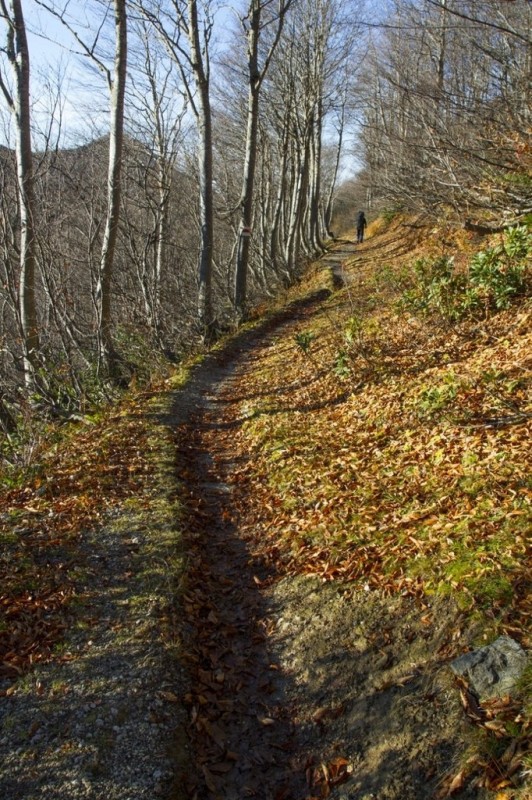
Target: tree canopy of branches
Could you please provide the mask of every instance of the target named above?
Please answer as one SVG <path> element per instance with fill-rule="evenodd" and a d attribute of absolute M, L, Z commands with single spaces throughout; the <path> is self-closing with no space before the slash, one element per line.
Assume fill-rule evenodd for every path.
<path fill-rule="evenodd" d="M 373 34 L 369 72 L 370 78 L 361 90 L 365 106 L 363 135 L 367 184 L 388 204 L 436 213 L 443 207 L 452 207 L 458 216 L 510 222 L 520 218 L 532 209 L 530 139 L 532 115 L 530 87 L 532 75 L 532 6 L 524 0 L 513 2 L 478 0 L 410 0 L 396 4 L 385 28 Z"/>

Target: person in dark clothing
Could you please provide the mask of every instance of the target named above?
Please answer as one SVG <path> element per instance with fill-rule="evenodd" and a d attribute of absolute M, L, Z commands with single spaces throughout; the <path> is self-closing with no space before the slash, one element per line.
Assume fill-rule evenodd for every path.
<path fill-rule="evenodd" d="M 367 225 L 367 221 L 365 217 L 364 211 L 359 211 L 357 218 L 357 243 L 362 243 L 364 239 L 364 232 Z"/>

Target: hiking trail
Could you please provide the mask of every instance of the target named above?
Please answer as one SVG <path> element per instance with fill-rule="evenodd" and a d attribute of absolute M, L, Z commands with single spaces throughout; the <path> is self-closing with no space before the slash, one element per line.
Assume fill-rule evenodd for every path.
<path fill-rule="evenodd" d="M 245 472 L 252 467 L 253 453 L 244 454 L 234 446 L 246 418 L 243 409 L 256 398 L 246 392 L 246 374 L 261 369 L 261 359 L 282 333 L 285 338 L 307 318 L 323 298 L 318 296 L 297 302 L 272 319 L 239 336 L 231 348 L 208 356 L 186 389 L 186 416 L 181 392 L 177 396 L 177 473 L 188 494 L 185 540 L 189 558 L 184 594 L 184 642 L 191 682 L 187 698 L 191 723 L 193 768 L 187 777 L 187 797 L 204 798 L 287 800 L 332 796 L 346 800 L 423 800 L 436 794 L 435 778 L 452 759 L 458 710 L 448 677 L 441 672 L 439 655 L 456 620 L 444 610 L 421 609 L 409 598 L 380 596 L 378 592 L 354 591 L 348 584 L 328 583 L 311 576 L 279 576 L 274 560 L 261 557 L 260 534 L 246 519 Z M 324 260 L 335 276 L 343 275 L 342 263 L 355 249 L 345 242 Z M 277 387 L 280 405 L 290 397 L 290 386 Z"/>

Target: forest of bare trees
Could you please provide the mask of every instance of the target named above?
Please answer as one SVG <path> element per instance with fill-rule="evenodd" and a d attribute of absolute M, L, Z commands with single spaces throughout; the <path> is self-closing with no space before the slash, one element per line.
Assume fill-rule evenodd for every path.
<path fill-rule="evenodd" d="M 65 416 L 103 396 L 108 386 L 127 381 L 159 353 L 175 359 L 244 319 L 253 305 L 297 279 L 307 260 L 322 251 L 331 230 L 336 192 L 341 181 L 356 174 L 352 192 L 372 209 L 387 208 L 454 214 L 457 221 L 499 226 L 521 219 L 532 210 L 530 183 L 530 106 L 532 6 L 525 0 L 399 0 L 385 4 L 347 0 L 246 0 L 223 7 L 212 0 L 96 0 L 90 5 L 59 0 L 0 0 L 0 87 L 3 100 L 4 145 L 0 150 L 0 342 L 0 425 L 9 437 L 23 408 L 37 407 Z M 86 83 L 92 85 L 98 113 L 81 111 L 77 123 L 63 117 L 62 82 L 57 81 L 44 112 L 42 80 L 32 69 L 48 46 L 42 20 L 53 20 L 67 63 L 85 64 Z"/>
<path fill-rule="evenodd" d="M 364 89 L 363 134 L 367 187 L 375 196 L 386 197 L 390 205 L 439 213 L 450 207 L 461 219 L 487 221 L 497 226 L 514 222 L 532 210 L 530 182 L 531 85 L 532 75 L 532 6 L 525 2 L 485 2 L 481 0 L 427 0 L 423 2 L 397 2 L 389 16 L 387 27 L 371 42 Z"/>

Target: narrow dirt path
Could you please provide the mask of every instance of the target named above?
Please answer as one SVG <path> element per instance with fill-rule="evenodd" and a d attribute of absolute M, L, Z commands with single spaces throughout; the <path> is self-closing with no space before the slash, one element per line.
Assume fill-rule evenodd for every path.
<path fill-rule="evenodd" d="M 281 315 L 238 338 L 230 351 L 212 354 L 196 371 L 185 398 L 177 396 L 175 415 L 167 421 L 176 428 L 177 474 L 187 497 L 184 519 L 185 545 L 190 557 L 183 592 L 184 619 L 182 633 L 190 682 L 186 700 L 190 720 L 191 768 L 175 789 L 176 797 L 287 800 L 334 796 L 346 800 L 424 800 L 436 796 L 442 772 L 452 761 L 458 713 L 450 683 L 441 668 L 441 656 L 456 620 L 445 607 L 419 609 L 411 599 L 382 597 L 335 583 L 325 584 L 316 578 L 283 576 L 271 558 L 265 564 L 256 545 L 262 534 L 246 521 L 245 472 L 252 467 L 252 454 L 243 455 L 235 446 L 246 397 L 246 373 L 261 369 L 261 358 L 281 331 L 296 329 L 325 295 L 320 294 L 287 308 Z M 326 262 L 336 272 L 353 247 L 346 244 Z"/>
<path fill-rule="evenodd" d="M 183 631 L 192 685 L 187 698 L 191 719 L 193 758 L 197 771 L 186 780 L 188 796 L 236 798 L 249 797 L 305 797 L 306 776 L 301 764 L 293 762 L 301 751 L 294 721 L 294 711 L 289 689 L 290 679 L 282 668 L 271 638 L 280 614 L 271 590 L 276 578 L 272 566 L 252 557 L 248 545 L 248 534 L 235 513 L 234 495 L 247 462 L 233 448 L 234 432 L 244 421 L 241 415 L 242 394 L 235 388 L 240 385 L 247 371 L 260 368 L 261 351 L 270 346 L 271 336 L 308 312 L 324 295 L 320 294 L 292 307 L 264 326 L 241 336 L 231 351 L 210 356 L 196 372 L 188 388 L 185 413 L 182 394 L 176 398 L 177 473 L 187 490 L 185 541 L 189 558 L 184 595 L 186 618 Z"/>

